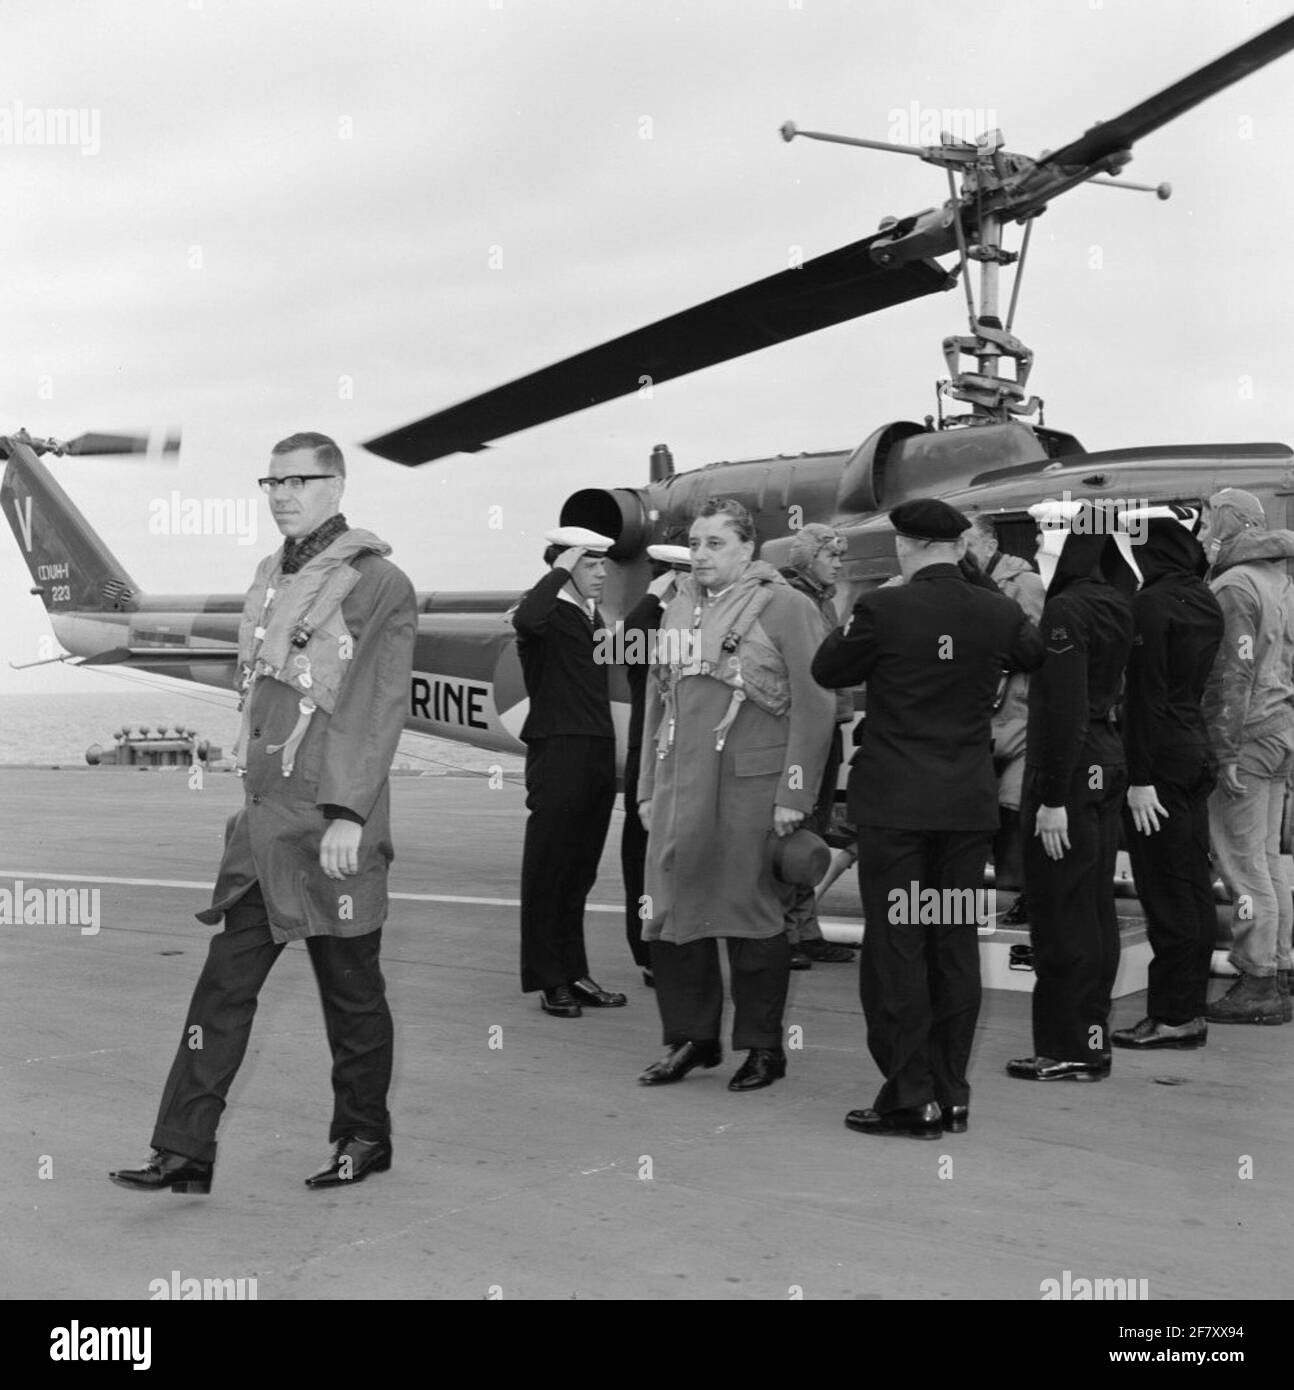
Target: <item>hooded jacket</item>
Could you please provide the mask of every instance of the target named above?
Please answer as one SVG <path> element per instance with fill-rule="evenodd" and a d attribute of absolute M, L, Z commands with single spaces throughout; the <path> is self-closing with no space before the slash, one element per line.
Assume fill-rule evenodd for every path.
<path fill-rule="evenodd" d="M 1178 520 L 1156 519 L 1149 522 L 1146 536 L 1136 553 L 1144 584 L 1132 601 L 1135 632 L 1128 664 L 1124 717 L 1124 736 L 1130 786 L 1152 786 L 1162 774 L 1166 756 L 1202 753 L 1210 742 L 1200 705 L 1223 633 L 1223 614 L 1217 600 L 1202 577 L 1206 563 L 1202 546 Z"/>
<path fill-rule="evenodd" d="M 822 585 L 810 574 L 794 566 L 786 566 L 779 571 L 788 584 L 813 602 L 822 616 L 824 625 L 823 637 L 829 635 L 840 623 L 833 600 L 836 590 L 835 585 Z M 851 722 L 854 714 L 854 702 L 852 692 L 846 689 L 836 691 L 836 720 L 838 724 Z"/>
<path fill-rule="evenodd" d="M 1088 780 L 1090 767 L 1123 767 L 1124 748 L 1112 724 L 1134 631 L 1130 595 L 1135 589 L 1135 576 L 1126 567 L 1111 535 L 1071 533 L 1066 539 L 1050 583 L 1040 625 L 1045 651 L 1044 663 L 1032 677 L 1028 697 L 1026 776 L 1043 806 L 1066 806 L 1077 774 Z"/>
<path fill-rule="evenodd" d="M 1294 588 L 1284 564 L 1294 558 L 1294 531 L 1249 529 L 1229 538 L 1220 548 L 1213 571 L 1212 588 L 1220 606 L 1225 625 L 1223 639 L 1204 695 L 1203 714 L 1213 750 L 1221 764 L 1238 762 L 1245 744 L 1272 735 L 1283 735 L 1294 729 Z"/>
<path fill-rule="evenodd" d="M 1001 760 L 1016 759 L 1024 754 L 1027 728 L 1029 676 L 1016 672 L 1009 677 L 1000 706 L 993 716 L 992 731 L 994 758 Z M 996 584 L 1000 591 L 1019 605 L 1034 624 L 1039 623 L 1046 596 L 1040 578 L 1028 562 L 1015 555 L 999 550 L 993 556 L 983 573 Z"/>

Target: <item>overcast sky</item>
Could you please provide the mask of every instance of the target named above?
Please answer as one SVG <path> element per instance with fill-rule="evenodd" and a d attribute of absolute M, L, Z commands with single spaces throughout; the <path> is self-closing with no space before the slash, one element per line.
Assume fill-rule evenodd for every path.
<path fill-rule="evenodd" d="M 961 290 L 839 327 L 508 438 L 490 451 L 408 470 L 360 451 L 359 441 L 723 291 L 872 233 L 882 215 L 913 213 L 946 197 L 943 172 L 899 156 L 779 139 L 781 122 L 883 139 L 925 140 L 895 123 L 942 109 L 981 111 L 1022 154 L 1058 147 L 1284 17 L 1285 0 L 998 0 L 990 5 L 879 0 L 434 0 L 429 3 L 222 3 L 218 0 L 124 0 L 92 6 L 53 2 L 5 5 L 6 102 L 0 93 L 4 290 L 0 428 L 69 436 L 84 430 L 182 425 L 185 443 L 178 468 L 78 459 L 54 465 L 65 487 L 145 589 L 241 591 L 277 536 L 262 509 L 256 541 L 150 532 L 157 499 L 253 496 L 273 441 L 300 428 L 335 434 L 349 454 L 348 518 L 383 535 L 419 589 L 524 587 L 537 576 L 541 536 L 576 487 L 644 482 L 651 446 L 668 441 L 680 469 L 724 459 L 853 446 L 884 421 L 929 413 L 945 334 L 966 331 Z M 1174 184 L 1173 199 L 1083 187 L 1055 202 L 1036 228 L 1016 330 L 1038 354 L 1030 387 L 1047 399 L 1047 420 L 1095 449 L 1156 443 L 1294 439 L 1290 255 L 1293 56 L 1234 87 L 1138 145 L 1127 178 Z M 8 660 L 33 660 L 48 626 L 6 527 L 0 537 L 0 613 Z M 21 114 L 54 108 L 85 112 L 77 143 L 20 145 L 13 132 Z M 4 668 L 0 690 L 116 690 L 91 672 Z"/>

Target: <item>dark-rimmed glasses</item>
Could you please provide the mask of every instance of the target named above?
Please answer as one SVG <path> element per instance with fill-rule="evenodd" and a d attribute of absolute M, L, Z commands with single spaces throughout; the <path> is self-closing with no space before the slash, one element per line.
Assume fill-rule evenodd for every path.
<path fill-rule="evenodd" d="M 311 475 L 287 475 L 283 477 L 263 477 L 256 480 L 262 491 L 269 494 L 281 487 L 292 493 L 301 491 L 306 482 L 339 476 L 335 474 L 313 474 Z"/>

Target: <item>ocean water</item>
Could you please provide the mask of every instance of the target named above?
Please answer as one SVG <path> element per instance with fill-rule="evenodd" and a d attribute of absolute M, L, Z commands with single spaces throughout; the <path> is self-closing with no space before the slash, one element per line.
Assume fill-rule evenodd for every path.
<path fill-rule="evenodd" d="M 0 694 L 0 764 L 21 764 L 85 766 L 87 748 L 98 743 L 104 750 L 113 748 L 115 733 L 126 725 L 134 732 L 144 725 L 155 734 L 163 727 L 170 731 L 180 724 L 230 755 L 237 736 L 239 718 L 232 694 L 196 687 L 192 694 L 180 689 L 140 686 L 107 693 L 45 694 Z M 495 764 L 512 773 L 523 767 L 523 758 L 407 733 L 401 740 L 393 766 L 431 773 L 444 773 L 456 770 L 483 772 Z"/>

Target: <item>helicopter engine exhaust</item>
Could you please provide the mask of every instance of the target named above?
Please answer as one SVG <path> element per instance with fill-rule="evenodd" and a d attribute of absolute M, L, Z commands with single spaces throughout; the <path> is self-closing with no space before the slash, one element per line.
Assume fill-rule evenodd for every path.
<path fill-rule="evenodd" d="M 615 544 L 608 553 L 610 559 L 621 562 L 633 559 L 643 551 L 650 537 L 652 525 L 643 496 L 638 490 L 621 488 L 604 489 L 588 488 L 575 492 L 565 502 L 560 513 L 559 524 L 586 527 L 615 540 Z"/>

